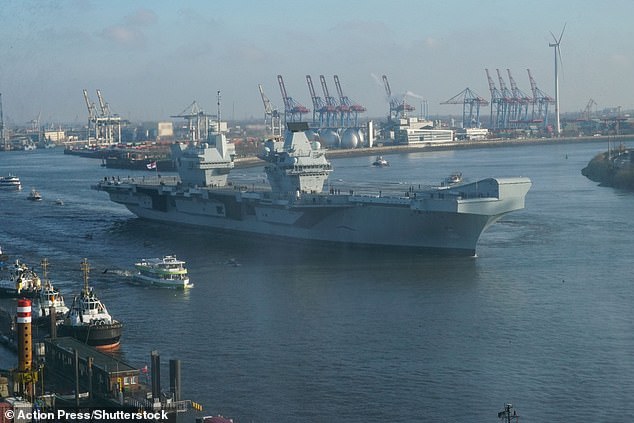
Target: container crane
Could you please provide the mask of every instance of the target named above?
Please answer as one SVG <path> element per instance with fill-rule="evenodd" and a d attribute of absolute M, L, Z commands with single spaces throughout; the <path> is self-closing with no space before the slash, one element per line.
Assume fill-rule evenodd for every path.
<path fill-rule="evenodd" d="M 329 127 L 334 126 L 337 120 L 338 106 L 337 100 L 331 96 L 327 87 L 326 81 L 324 75 L 320 75 L 320 80 L 324 97 L 326 104 L 326 126 Z"/>
<path fill-rule="evenodd" d="M 264 93 L 262 85 L 258 84 L 259 91 L 264 105 L 265 113 L 264 121 L 268 131 L 270 132 L 273 137 L 281 137 L 281 117 L 277 108 L 272 106 L 270 100 Z"/>
<path fill-rule="evenodd" d="M 94 139 L 97 139 L 97 117 L 96 108 L 94 103 L 90 101 L 87 90 L 84 88 L 83 93 L 84 99 L 87 107 L 88 113 L 88 119 L 87 138 L 90 143 L 91 136 L 91 132 L 94 133 Z"/>
<path fill-rule="evenodd" d="M 465 128 L 478 128 L 481 126 L 480 121 L 480 106 L 485 106 L 489 104 L 487 100 L 483 98 L 467 87 L 467 88 L 458 94 L 446 101 L 440 104 L 462 104 L 463 106 L 462 126 Z"/>
<path fill-rule="evenodd" d="M 582 112 L 582 119 L 587 120 L 585 121 L 590 121 L 593 113 L 592 112 L 592 108 L 593 106 L 597 107 L 597 104 L 594 99 L 590 98 L 586 106 Z"/>
<path fill-rule="evenodd" d="M 101 117 L 106 117 L 110 115 L 109 106 L 108 104 L 104 102 L 103 98 L 99 89 L 96 90 L 98 98 L 102 114 L 101 112 Z"/>
<path fill-rule="evenodd" d="M 400 116 L 405 116 L 409 112 L 416 110 L 413 106 L 406 103 L 404 94 L 401 100 L 393 96 L 388 80 L 387 76 L 383 75 L 382 77 L 390 107 L 388 119 L 391 121 L 396 119 Z"/>
<path fill-rule="evenodd" d="M 213 115 L 206 114 L 202 108 L 201 109 L 195 100 L 190 105 L 183 110 L 180 114 L 170 116 L 174 118 L 183 118 L 187 120 L 188 124 L 188 137 L 190 142 L 195 143 L 203 141 L 208 138 L 210 127 L 209 123 L 210 119 Z M 221 131 L 219 127 L 217 131 Z"/>
<path fill-rule="evenodd" d="M 334 75 L 334 80 L 335 84 L 339 97 L 340 105 L 339 103 L 340 111 L 341 123 L 344 127 L 344 114 L 345 116 L 345 126 L 350 126 L 350 121 L 352 117 L 353 120 L 353 126 L 356 127 L 358 126 L 358 114 L 366 111 L 365 107 L 357 103 L 352 102 L 348 97 L 344 95 L 338 76 L 339 75 Z"/>
<path fill-rule="evenodd" d="M 511 123 L 512 117 L 516 110 L 516 102 L 511 91 L 507 87 L 502 77 L 499 69 L 495 69 L 497 74 L 500 86 L 500 91 L 502 95 L 504 104 L 504 111 L 503 118 L 501 124 L 501 128 L 509 128 Z"/>
<path fill-rule="evenodd" d="M 321 128 L 324 123 L 324 119 L 327 112 L 326 108 L 326 104 L 322 98 L 316 94 L 312 81 L 311 75 L 306 75 L 306 78 L 312 102 L 313 106 L 313 123 L 316 124 L 318 123 Z M 319 115 L 319 119 L 317 119 L 317 115 Z"/>
<path fill-rule="evenodd" d="M 527 123 L 528 119 L 528 114 L 529 104 L 532 104 L 533 99 L 522 91 L 517 85 L 511 73 L 510 69 L 507 68 L 507 72 L 509 80 L 511 87 L 511 92 L 513 96 L 516 106 L 514 119 L 519 123 Z"/>
<path fill-rule="evenodd" d="M 555 104 L 555 99 L 539 89 L 531 73 L 530 69 L 527 69 L 530 84 L 533 97 L 533 104 L 531 121 L 537 123 L 543 123 L 544 128 L 548 128 L 548 108 L 549 104 Z"/>
<path fill-rule="evenodd" d="M 291 122 L 296 121 L 301 121 L 304 113 L 310 112 L 310 110 L 304 106 L 293 99 L 292 97 L 288 96 L 282 76 L 278 75 L 278 81 L 285 108 L 284 115 L 285 113 L 285 121 L 289 121 L 289 115 Z"/>
<path fill-rule="evenodd" d="M 489 73 L 489 69 L 485 69 L 488 81 L 489 88 L 491 95 L 491 102 L 490 125 L 492 129 L 499 129 L 503 127 L 504 117 L 506 113 L 506 104 L 503 96 L 500 90 L 498 90 L 492 78 Z"/>
<path fill-rule="evenodd" d="M 114 132 L 116 127 L 118 131 L 118 142 L 121 142 L 121 121 L 120 117 L 112 114 L 108 103 L 104 102 L 101 91 L 98 89 L 96 90 L 101 111 L 101 115 L 97 113 L 93 103 L 92 110 L 95 122 L 95 130 L 97 143 L 109 145 L 114 143 Z M 89 105 L 89 116 L 91 107 Z M 84 97 L 87 98 L 86 92 Z"/>

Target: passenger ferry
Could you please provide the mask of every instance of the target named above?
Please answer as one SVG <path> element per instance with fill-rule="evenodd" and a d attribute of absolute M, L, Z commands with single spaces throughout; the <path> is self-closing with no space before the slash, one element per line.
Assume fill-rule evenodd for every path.
<path fill-rule="evenodd" d="M 187 269 L 185 267 L 185 262 L 177 259 L 174 255 L 167 255 L 162 258 L 142 259 L 141 262 L 135 263 L 135 267 L 138 272 L 135 276 L 136 280 L 145 284 L 153 285 L 172 288 L 185 289 L 193 286 L 189 280 Z"/>
<path fill-rule="evenodd" d="M 10 174 L 6 176 L 0 176 L 0 189 L 5 190 L 21 190 L 22 188 L 20 178 L 14 175 Z"/>

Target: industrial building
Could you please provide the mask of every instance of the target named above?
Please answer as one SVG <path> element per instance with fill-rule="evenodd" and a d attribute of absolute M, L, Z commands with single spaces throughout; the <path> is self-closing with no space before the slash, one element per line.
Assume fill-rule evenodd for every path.
<path fill-rule="evenodd" d="M 452 142 L 454 135 L 452 130 L 444 129 L 433 129 L 433 122 L 427 120 L 423 120 L 416 117 L 400 117 L 394 121 L 393 131 L 395 144 L 405 144 L 409 145 L 418 144 Z"/>
<path fill-rule="evenodd" d="M 141 386 L 139 382 L 139 370 L 107 354 L 101 352 L 71 337 L 58 337 L 53 339 L 49 338 L 44 339 L 46 367 L 47 371 L 54 372 L 55 376 L 71 384 L 75 383 L 75 360 L 77 360 L 78 374 L 80 390 L 86 391 L 93 395 L 100 397 L 108 397 L 117 396 L 119 392 L 131 392 L 139 390 Z"/>

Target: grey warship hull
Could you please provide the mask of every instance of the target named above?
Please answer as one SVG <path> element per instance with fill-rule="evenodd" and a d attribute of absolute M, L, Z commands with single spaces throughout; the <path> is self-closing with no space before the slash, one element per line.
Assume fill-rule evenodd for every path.
<path fill-rule="evenodd" d="M 322 191 L 332 168 L 318 142 L 309 140 L 305 133 L 309 129 L 306 123 L 290 122 L 283 141 L 271 139 L 266 142 L 260 158 L 266 162 L 265 170 L 270 190 L 232 186 L 226 181 L 233 164 L 233 150 L 221 133 L 216 134 L 209 142 L 191 143 L 185 148 L 179 144 L 172 145 L 172 154 L 179 171 L 179 179 L 133 180 L 105 179 L 93 188 L 109 193 L 111 201 L 122 204 L 139 217 L 159 221 L 201 226 L 212 229 L 270 237 L 360 246 L 395 247 L 474 255 L 478 239 L 486 228 L 505 214 L 523 208 L 525 196 L 531 185 L 529 178 L 488 178 L 472 183 L 416 190 L 411 186 L 407 192 L 377 195 L 330 189 L 329 193 Z"/>
<path fill-rule="evenodd" d="M 449 188 L 437 188 L 416 192 L 412 191 L 403 196 L 384 196 L 352 194 L 302 193 L 288 198 L 276 198 L 269 192 L 244 191 L 224 188 L 183 188 L 177 184 L 171 185 L 155 182 L 103 181 L 94 188 L 108 193 L 112 201 L 122 204 L 138 217 L 158 221 L 199 226 L 219 230 L 281 238 L 369 247 L 397 247 L 462 255 L 474 255 L 479 237 L 486 228 L 507 213 L 524 208 L 524 198 L 531 185 L 529 178 L 488 179 Z"/>

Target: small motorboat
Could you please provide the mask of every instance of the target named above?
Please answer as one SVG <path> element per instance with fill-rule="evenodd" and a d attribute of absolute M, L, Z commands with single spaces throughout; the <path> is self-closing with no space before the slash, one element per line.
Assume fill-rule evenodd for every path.
<path fill-rule="evenodd" d="M 384 167 L 389 166 L 389 162 L 381 156 L 377 156 L 374 162 L 373 161 L 373 166 L 378 167 Z"/>
<path fill-rule="evenodd" d="M 444 180 L 444 185 L 453 185 L 461 183 L 463 180 L 462 173 L 460 172 L 454 172 Z"/>
<path fill-rule="evenodd" d="M 32 189 L 28 197 L 29 200 L 34 201 L 41 201 L 42 199 L 42 197 L 38 190 Z"/>

